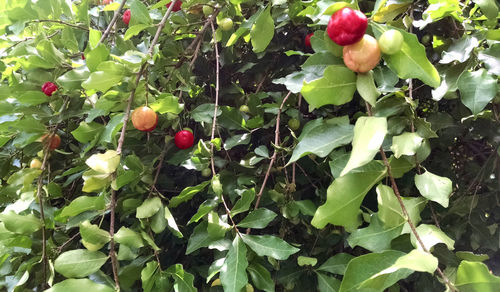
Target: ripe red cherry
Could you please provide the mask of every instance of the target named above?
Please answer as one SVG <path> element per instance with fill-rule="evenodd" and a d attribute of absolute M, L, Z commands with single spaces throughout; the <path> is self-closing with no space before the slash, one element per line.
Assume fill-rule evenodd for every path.
<path fill-rule="evenodd" d="M 313 33 L 308 34 L 305 38 L 305 45 L 307 48 L 311 48 L 311 40 L 310 42 L 311 37 L 315 34 Z"/>
<path fill-rule="evenodd" d="M 177 11 L 181 10 L 182 1 L 176 1 L 176 2 L 173 7 L 172 10 L 173 12 L 177 12 Z M 165 5 L 167 6 L 165 7 L 169 8 L 171 6 L 172 2 L 171 2 Z"/>
<path fill-rule="evenodd" d="M 130 20 L 131 16 L 131 12 L 129 8 L 128 10 L 125 11 L 122 16 L 122 20 L 128 27 Z"/>
<path fill-rule="evenodd" d="M 41 137 L 42 143 L 46 144 L 50 144 L 48 146 L 49 150 L 54 150 L 58 148 L 60 146 L 61 140 L 60 136 L 58 134 L 54 134 L 49 136 L 49 134 L 46 134 Z"/>
<path fill-rule="evenodd" d="M 150 108 L 146 106 L 144 106 L 135 109 L 132 114 L 131 117 L 133 125 L 135 128 L 141 131 L 148 132 L 153 131 L 156 127 L 158 123 L 158 115 Z"/>
<path fill-rule="evenodd" d="M 191 132 L 186 130 L 182 130 L 182 131 L 177 132 L 174 138 L 175 145 L 179 148 L 181 149 L 185 149 L 189 148 L 193 145 L 194 141 L 194 137 L 192 133 Z"/>
<path fill-rule="evenodd" d="M 360 11 L 346 7 L 339 10 L 332 15 L 327 27 L 327 32 L 330 38 L 336 43 L 341 46 L 350 45 L 355 43 L 359 41 L 364 35 L 368 25 L 368 21 L 365 15 Z"/>
<path fill-rule="evenodd" d="M 41 88 L 45 95 L 50 96 L 52 96 L 53 92 L 55 92 L 58 88 L 54 83 L 50 82 L 45 82 L 42 86 L 42 88 Z"/>

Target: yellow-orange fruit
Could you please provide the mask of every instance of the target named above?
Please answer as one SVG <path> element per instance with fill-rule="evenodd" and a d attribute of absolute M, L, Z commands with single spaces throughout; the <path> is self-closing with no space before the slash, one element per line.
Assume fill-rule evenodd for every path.
<path fill-rule="evenodd" d="M 61 140 L 60 136 L 58 134 L 54 134 L 49 136 L 49 134 L 46 134 L 41 137 L 41 139 L 42 143 L 47 144 L 49 144 L 48 148 L 50 149 L 48 150 L 54 150 L 58 148 L 60 146 Z"/>
<path fill-rule="evenodd" d="M 133 112 L 131 116 L 132 122 L 134 127 L 139 130 L 147 132 L 151 131 L 155 129 L 158 123 L 158 115 L 150 108 L 146 106 L 141 106 L 143 107 L 136 108 Z"/>
<path fill-rule="evenodd" d="M 343 57 L 345 65 L 351 70 L 355 72 L 364 73 L 369 71 L 375 67 L 380 61 L 381 53 L 378 43 L 376 39 L 369 35 L 365 34 L 362 39 L 358 42 L 351 45 L 344 46 L 343 51 Z"/>
<path fill-rule="evenodd" d="M 42 162 L 38 159 L 34 158 L 36 159 L 33 159 L 30 163 L 30 168 L 40 169 L 42 165 Z"/>

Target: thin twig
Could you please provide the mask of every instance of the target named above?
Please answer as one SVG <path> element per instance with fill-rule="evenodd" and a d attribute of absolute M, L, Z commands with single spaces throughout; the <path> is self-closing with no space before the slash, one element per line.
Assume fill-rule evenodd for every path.
<path fill-rule="evenodd" d="M 213 176 L 217 175 L 216 174 L 214 158 L 214 146 L 213 141 L 215 137 L 215 131 L 216 127 L 218 106 L 219 98 L 219 79 L 220 75 L 219 66 L 219 60 L 218 45 L 216 39 L 215 29 L 213 24 L 212 17 L 209 22 L 211 27 L 212 31 L 216 61 L 215 63 L 216 67 L 216 75 L 215 98 L 215 103 L 214 114 L 211 133 L 211 167 Z M 241 235 L 231 215 L 230 210 L 226 202 L 223 194 L 221 194 L 221 200 L 223 203 L 226 213 L 232 224 L 237 234 L 241 236 Z"/>
<path fill-rule="evenodd" d="M 116 22 L 127 0 L 122 0 L 122 1 L 118 9 L 116 10 L 115 11 L 112 19 L 108 25 L 106 29 L 102 35 L 98 43 L 99 44 L 103 42 L 108 36 L 111 31 L 112 28 Z M 177 0 L 173 0 L 175 1 Z"/>
<path fill-rule="evenodd" d="M 255 205 L 254 210 L 258 209 L 263 192 L 268 180 L 273 165 L 277 157 L 277 149 L 275 149 L 273 154 L 269 165 L 265 175 L 264 180 L 259 191 Z M 284 105 L 291 94 L 292 93 L 290 90 L 283 100 L 280 106 L 277 116 L 276 121 L 275 136 L 274 145 L 277 146 L 279 145 L 280 122 L 281 112 L 284 106 Z M 246 229 L 246 234 L 250 233 L 251 228 Z"/>
<path fill-rule="evenodd" d="M 90 30 L 86 27 L 76 25 L 62 21 L 58 20 L 53 20 L 43 19 L 41 20 L 34 20 L 27 22 L 30 23 L 53 23 L 62 24 L 71 27 L 87 31 L 89 31 Z"/>
<path fill-rule="evenodd" d="M 115 224 L 115 218 L 116 196 L 116 192 L 113 188 L 111 191 L 110 206 L 110 224 L 109 228 L 110 240 L 110 250 L 109 255 L 111 259 L 113 275 L 115 283 L 115 287 L 118 292 L 120 289 L 119 279 L 118 274 L 118 262 L 117 257 L 115 251 L 114 230 Z"/>
<path fill-rule="evenodd" d="M 78 232 L 66 241 L 60 246 L 57 249 L 58 253 L 61 253 L 62 249 L 73 240 L 79 235 L 80 235 L 80 232 Z"/>
<path fill-rule="evenodd" d="M 37 182 L 37 197 L 39 202 L 40 208 L 40 214 L 42 226 L 42 257 L 41 259 L 43 267 L 42 272 L 43 280 L 42 285 L 42 289 L 48 288 L 47 281 L 47 264 L 46 241 L 46 236 L 45 215 L 44 210 L 42 193 L 43 179 L 43 175 L 42 175 L 45 170 L 47 166 L 48 157 L 50 152 L 49 148 L 51 143 L 51 140 L 54 135 L 55 129 L 54 132 L 47 136 L 47 142 L 44 146 L 44 155 L 41 168 L 41 172 Z"/>

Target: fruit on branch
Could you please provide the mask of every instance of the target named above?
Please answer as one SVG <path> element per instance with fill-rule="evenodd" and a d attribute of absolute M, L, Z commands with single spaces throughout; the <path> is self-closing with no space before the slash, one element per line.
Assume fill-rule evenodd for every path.
<path fill-rule="evenodd" d="M 339 10 L 332 15 L 329 21 L 327 28 L 327 32 L 329 36 L 333 41 L 339 45 L 344 46 L 353 44 L 357 42 L 362 38 L 366 31 L 368 23 L 366 16 L 360 11 L 346 7 Z"/>
<path fill-rule="evenodd" d="M 305 47 L 307 48 L 311 48 L 311 40 L 310 42 L 311 37 L 315 34 L 313 33 L 309 33 L 311 34 L 306 35 L 305 40 Z"/>
<path fill-rule="evenodd" d="M 250 110 L 248 106 L 246 105 L 242 105 L 239 107 L 239 111 L 242 112 L 249 112 Z"/>
<path fill-rule="evenodd" d="M 172 10 L 173 12 L 177 12 L 177 11 L 181 10 L 182 1 L 176 1 L 176 2 L 173 7 Z M 172 2 L 171 2 L 165 5 L 167 6 L 165 7 L 169 8 L 172 4 Z"/>
<path fill-rule="evenodd" d="M 52 96 L 53 92 L 54 92 L 58 89 L 57 85 L 51 82 L 45 82 L 42 86 L 42 92 L 44 92 L 44 94 L 48 96 Z"/>
<path fill-rule="evenodd" d="M 206 5 L 204 5 L 203 8 L 203 14 L 206 16 L 208 16 L 212 14 L 214 10 L 212 6 Z"/>
<path fill-rule="evenodd" d="M 131 18 L 131 13 L 130 9 L 128 9 L 123 13 L 122 17 L 122 21 L 128 26 Z"/>
<path fill-rule="evenodd" d="M 187 130 L 182 130 L 178 132 L 177 132 L 174 138 L 174 142 L 176 146 L 180 149 L 187 149 L 191 147 L 194 142 L 194 138 L 193 133 Z"/>
<path fill-rule="evenodd" d="M 219 25 L 223 31 L 227 31 L 231 30 L 233 26 L 233 22 L 231 18 L 225 18 L 220 21 Z"/>
<path fill-rule="evenodd" d="M 40 160 L 35 158 L 36 159 L 31 160 L 30 164 L 30 168 L 39 169 L 41 169 L 42 163 Z"/>
<path fill-rule="evenodd" d="M 300 127 L 300 121 L 297 119 L 293 118 L 288 121 L 288 126 L 291 130 L 295 130 L 294 131 L 299 129 Z"/>
<path fill-rule="evenodd" d="M 156 127 L 158 123 L 158 116 L 155 111 L 150 108 L 146 106 L 136 108 L 132 113 L 131 118 L 134 127 L 141 131 L 148 132 L 153 131 Z"/>
<path fill-rule="evenodd" d="M 42 144 L 47 145 L 48 143 L 48 149 L 50 150 L 54 150 L 58 148 L 60 146 L 61 140 L 60 136 L 57 134 L 56 134 L 48 135 L 50 134 L 46 134 L 41 137 Z"/>
<path fill-rule="evenodd" d="M 403 44 L 404 39 L 403 36 L 400 31 L 393 29 L 386 31 L 382 34 L 378 40 L 378 42 L 381 52 L 385 54 L 390 55 L 394 54 L 400 51 Z"/>
<path fill-rule="evenodd" d="M 369 35 L 364 35 L 362 39 L 358 42 L 352 45 L 344 46 L 343 51 L 343 57 L 345 65 L 351 70 L 355 72 L 364 73 L 369 71 L 375 67 L 379 63 L 381 55 L 380 49 L 376 39 Z"/>
<path fill-rule="evenodd" d="M 206 168 L 201 171 L 201 175 L 204 177 L 208 177 L 212 175 L 212 170 L 210 168 Z"/>

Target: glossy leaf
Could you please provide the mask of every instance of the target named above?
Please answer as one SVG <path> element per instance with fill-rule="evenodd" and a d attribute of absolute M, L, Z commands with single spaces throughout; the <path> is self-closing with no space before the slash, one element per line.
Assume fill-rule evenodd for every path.
<path fill-rule="evenodd" d="M 344 275 L 347 265 L 354 257 L 353 255 L 346 253 L 339 253 L 331 257 L 326 261 L 319 267 L 316 269 L 319 271 L 325 271 L 331 273 L 340 275 Z"/>
<path fill-rule="evenodd" d="M 449 248 L 447 249 L 453 250 L 455 241 L 449 237 L 441 230 L 437 227 L 433 225 L 421 224 L 416 229 L 419 236 L 427 250 L 429 250 L 435 245 L 439 243 L 443 243 Z M 411 233 L 411 241 L 414 247 L 418 249 L 422 249 L 415 236 Z"/>
<path fill-rule="evenodd" d="M 143 203 L 138 207 L 137 208 L 136 214 L 136 218 L 141 218 L 139 219 L 147 218 L 151 217 L 159 211 L 163 206 L 159 197 L 152 197 L 154 198 L 149 198 L 143 201 Z"/>
<path fill-rule="evenodd" d="M 59 273 L 68 278 L 78 278 L 85 277 L 99 270 L 102 265 L 108 260 L 108 256 L 101 252 L 97 251 L 91 251 L 84 249 L 78 249 L 76 250 L 71 250 L 60 254 L 54 262 L 54 269 Z"/>
<path fill-rule="evenodd" d="M 228 252 L 226 258 L 222 267 L 220 271 L 220 278 L 225 291 L 238 291 L 242 289 L 248 282 L 246 270 L 248 266 L 247 255 L 247 249 L 245 245 L 238 235 L 237 235 L 233 241 L 231 247 Z"/>
<path fill-rule="evenodd" d="M 455 284 L 457 288 L 464 292 L 493 292 L 497 290 L 500 284 L 500 277 L 493 275 L 485 264 L 478 262 L 472 262 L 463 260 L 458 267 Z"/>
<path fill-rule="evenodd" d="M 393 151 L 396 158 L 400 158 L 402 155 L 406 155 L 410 156 L 414 155 L 420 146 L 424 139 L 416 133 L 412 133 L 406 132 L 402 134 L 397 136 L 393 136 L 391 150 Z"/>
<path fill-rule="evenodd" d="M 267 227 L 267 226 L 277 215 L 277 214 L 270 210 L 264 208 L 260 208 L 256 210 L 249 213 L 245 218 L 241 220 L 238 224 L 239 227 L 248 228 L 261 229 Z"/>
<path fill-rule="evenodd" d="M 359 208 L 364 198 L 368 191 L 386 175 L 386 169 L 381 162 L 374 161 L 370 163 L 334 180 L 327 190 L 327 201 L 317 209 L 311 223 L 315 227 L 320 229 L 325 227 L 327 223 L 343 226 L 350 230 L 354 229 L 360 224 L 359 217 L 360 212 Z"/>
<path fill-rule="evenodd" d="M 247 268 L 248 274 L 249 274 L 252 281 L 252 284 L 257 288 L 264 291 L 269 292 L 274 292 L 275 290 L 275 284 L 272 278 L 270 273 L 265 267 L 260 264 L 256 263 L 251 263 Z"/>
<path fill-rule="evenodd" d="M 436 175 L 428 171 L 424 173 L 415 175 L 415 185 L 419 191 L 422 196 L 428 199 L 437 202 L 447 209 L 449 202 L 449 198 L 452 192 L 452 182 L 450 179 Z"/>
<path fill-rule="evenodd" d="M 349 161 L 340 175 L 343 176 L 353 169 L 364 165 L 370 162 L 379 151 L 381 145 L 387 132 L 387 121 L 385 118 L 375 117 L 360 117 L 356 122 L 354 129 L 354 135 L 352 143 L 353 147 Z"/>
<path fill-rule="evenodd" d="M 497 92 L 497 80 L 487 73 L 486 69 L 481 69 L 471 72 L 465 72 L 462 74 L 457 82 L 458 88 L 461 94 L 462 103 L 469 108 L 474 115 L 480 113 L 485 107 L 495 96 Z"/>
<path fill-rule="evenodd" d="M 250 33 L 254 53 L 258 53 L 264 51 L 271 41 L 274 35 L 274 22 L 271 16 L 271 6 L 269 6 L 259 14 L 255 22 L 254 26 L 252 26 Z"/>
<path fill-rule="evenodd" d="M 111 292 L 116 291 L 112 287 L 94 282 L 88 279 L 67 279 L 58 283 L 57 283 L 49 289 L 45 290 L 45 292 L 65 292 L 69 291 L 76 292 L 86 292 L 90 291 L 97 292 Z"/>
<path fill-rule="evenodd" d="M 280 260 L 285 260 L 291 255 L 296 253 L 300 250 L 292 246 L 285 241 L 277 237 L 268 235 L 264 235 L 260 236 L 256 235 L 251 235 L 241 234 L 244 243 L 260 256 L 268 256 Z"/>

